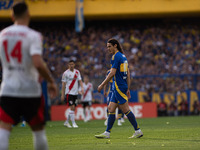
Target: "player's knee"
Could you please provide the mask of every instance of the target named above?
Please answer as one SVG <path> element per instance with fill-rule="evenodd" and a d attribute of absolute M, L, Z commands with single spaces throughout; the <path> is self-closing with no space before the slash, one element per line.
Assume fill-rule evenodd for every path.
<path fill-rule="evenodd" d="M 115 109 L 111 106 L 109 104 L 108 108 L 108 112 L 111 113 L 115 112 Z"/>
<path fill-rule="evenodd" d="M 43 124 L 40 124 L 36 125 L 30 126 L 33 132 L 34 131 L 39 131 L 44 129 L 44 125 Z"/>

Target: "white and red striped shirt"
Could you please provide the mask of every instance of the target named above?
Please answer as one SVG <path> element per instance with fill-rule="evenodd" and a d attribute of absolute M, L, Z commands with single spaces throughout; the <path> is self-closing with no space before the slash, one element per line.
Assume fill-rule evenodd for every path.
<path fill-rule="evenodd" d="M 93 87 L 92 83 L 88 82 L 87 84 L 83 83 L 84 93 L 81 98 L 81 101 L 85 102 L 92 101 L 92 97 Z M 81 90 L 81 89 L 82 88 L 78 89 Z"/>
<path fill-rule="evenodd" d="M 63 74 L 62 78 L 62 82 L 65 82 L 66 84 L 65 90 L 65 94 L 76 95 L 78 95 L 78 88 L 79 90 L 78 85 L 78 81 L 81 80 L 82 80 L 81 75 L 79 71 L 80 70 L 74 69 L 73 73 L 72 71 L 69 70 L 71 69 L 67 69 Z"/>

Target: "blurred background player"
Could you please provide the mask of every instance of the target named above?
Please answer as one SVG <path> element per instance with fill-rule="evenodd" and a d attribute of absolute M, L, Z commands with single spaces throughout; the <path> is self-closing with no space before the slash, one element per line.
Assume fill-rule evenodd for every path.
<path fill-rule="evenodd" d="M 70 107 L 70 109 L 67 115 L 67 119 L 64 123 L 64 126 L 68 126 L 66 127 L 70 128 L 73 126 L 74 128 L 78 128 L 78 126 L 75 121 L 75 108 L 77 104 L 78 92 L 79 88 L 78 87 L 78 81 L 81 87 L 81 94 L 85 93 L 84 92 L 82 79 L 79 70 L 75 69 L 75 62 L 72 60 L 70 60 L 68 64 L 69 69 L 68 69 L 63 73 L 62 78 L 62 84 L 61 97 L 61 101 L 65 101 L 64 100 L 66 97 L 66 101 Z M 72 126 L 69 123 L 69 119 L 71 119 L 72 125 Z"/>
<path fill-rule="evenodd" d="M 107 107 L 109 105 L 111 97 L 112 97 L 113 92 L 114 88 L 114 83 L 115 85 L 114 81 L 115 83 L 114 79 L 111 79 L 108 84 L 107 83 L 104 87 L 104 95 L 107 99 Z M 123 112 L 118 108 L 118 126 L 121 126 L 122 125 L 121 122 L 124 122 L 124 118 L 123 120 L 122 115 Z M 104 123 L 105 126 L 107 126 L 108 116 L 109 112 L 108 111 L 108 107 L 107 110 L 107 117 Z M 110 71 L 109 69 L 107 72 L 107 76 L 110 72 Z M 107 91 L 107 87 L 108 85 L 108 89 Z"/>
<path fill-rule="evenodd" d="M 134 115 L 130 109 L 128 104 L 128 100 L 130 97 L 130 74 L 128 66 L 128 62 L 119 43 L 116 39 L 109 39 L 107 43 L 107 46 L 108 52 L 112 54 L 111 63 L 112 66 L 110 72 L 106 78 L 98 87 L 98 91 L 100 92 L 104 87 L 111 79 L 115 78 L 115 88 L 108 107 L 109 112 L 107 128 L 105 132 L 99 135 L 95 135 L 96 138 L 110 138 L 110 133 L 112 128 L 115 121 L 115 111 L 118 106 L 125 114 L 134 128 L 136 132 L 129 138 L 139 138 L 143 136 L 143 134 L 137 123 L 136 119 Z"/>
<path fill-rule="evenodd" d="M 40 75 L 49 82 L 48 86 L 51 98 L 57 96 L 57 88 L 55 83 L 41 56 L 42 54 L 42 38 L 40 33 L 35 31 L 28 27 L 30 20 L 30 16 L 27 4 L 23 2 L 15 4 L 12 8 L 12 17 L 14 24 L 4 29 L 0 34 L 0 53 L 1 63 L 3 67 L 3 80 L 1 85 L 0 100 L 0 150 L 7 150 L 8 148 L 9 136 L 12 129 L 12 125 L 18 124 L 22 115 L 25 120 L 30 126 L 33 134 L 33 138 L 34 146 L 36 150 L 47 150 L 48 146 L 47 139 L 45 134 L 44 125 L 45 121 L 44 116 L 44 107 L 44 100 L 42 95 L 41 86 L 39 82 L 39 75 Z"/>
<path fill-rule="evenodd" d="M 90 109 L 92 104 L 92 100 L 93 86 L 91 82 L 89 82 L 89 78 L 86 74 L 84 77 L 84 80 L 83 85 L 84 91 L 81 97 L 81 102 L 83 107 L 84 115 L 84 122 L 86 122 L 90 120 L 91 118 L 91 111 Z M 81 88 L 80 89 L 81 91 Z"/>

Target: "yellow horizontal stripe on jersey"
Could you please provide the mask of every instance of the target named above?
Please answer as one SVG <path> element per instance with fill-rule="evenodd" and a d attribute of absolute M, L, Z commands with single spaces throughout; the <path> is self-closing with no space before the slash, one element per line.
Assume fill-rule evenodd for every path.
<path fill-rule="evenodd" d="M 116 82 L 115 81 L 115 86 L 117 91 L 124 99 L 128 101 L 128 99 L 127 95 L 126 95 L 123 93 L 121 91 L 118 86 Z"/>

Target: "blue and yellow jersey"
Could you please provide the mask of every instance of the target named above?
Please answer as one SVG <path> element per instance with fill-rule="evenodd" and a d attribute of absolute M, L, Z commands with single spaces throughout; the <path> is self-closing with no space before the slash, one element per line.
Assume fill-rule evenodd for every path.
<path fill-rule="evenodd" d="M 128 68 L 128 62 L 126 57 L 125 56 L 125 55 L 118 51 L 119 52 L 117 52 L 112 56 L 111 63 L 112 67 L 110 68 L 114 68 L 116 69 L 116 73 L 114 77 L 115 83 L 115 90 L 123 97 L 127 100 L 127 96 L 125 94 L 128 88 L 127 80 Z"/>

